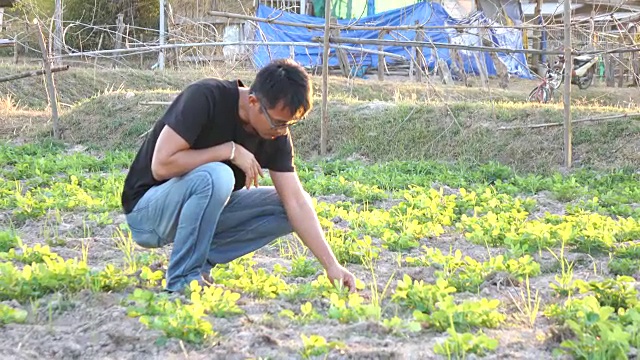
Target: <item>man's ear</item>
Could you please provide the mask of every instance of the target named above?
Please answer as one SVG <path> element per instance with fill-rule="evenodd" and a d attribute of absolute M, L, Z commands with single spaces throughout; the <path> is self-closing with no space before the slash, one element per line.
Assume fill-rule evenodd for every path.
<path fill-rule="evenodd" d="M 258 104 L 259 101 L 258 100 L 254 93 L 249 93 L 248 99 L 249 103 L 249 104 L 253 105 Z"/>

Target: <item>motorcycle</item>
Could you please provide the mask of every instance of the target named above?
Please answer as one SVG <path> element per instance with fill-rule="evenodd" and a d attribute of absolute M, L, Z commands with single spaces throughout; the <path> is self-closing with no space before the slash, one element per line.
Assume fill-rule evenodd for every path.
<path fill-rule="evenodd" d="M 583 90 L 588 88 L 592 83 L 595 76 L 596 64 L 598 60 L 597 56 L 589 55 L 582 55 L 580 56 L 572 57 L 573 63 L 571 77 L 571 83 L 576 85 Z M 565 59 L 563 55 L 559 55 L 557 61 L 555 62 L 554 67 L 559 70 L 564 77 L 565 65 Z"/>

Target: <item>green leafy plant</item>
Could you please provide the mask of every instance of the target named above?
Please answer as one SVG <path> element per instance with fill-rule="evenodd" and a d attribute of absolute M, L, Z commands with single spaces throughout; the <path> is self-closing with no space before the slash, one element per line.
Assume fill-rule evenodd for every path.
<path fill-rule="evenodd" d="M 413 333 L 420 332 L 422 328 L 421 324 L 415 321 L 410 321 L 404 320 L 396 316 L 388 319 L 383 319 L 382 326 L 393 335 L 400 335 L 408 332 Z"/>
<path fill-rule="evenodd" d="M 452 327 L 446 331 L 450 335 L 444 341 L 439 343 L 434 346 L 434 353 L 446 356 L 449 359 L 465 359 L 468 354 L 475 354 L 480 356 L 484 356 L 498 348 L 498 341 L 490 338 L 484 334 L 480 332 L 478 334 L 466 333 L 458 333 Z"/>
<path fill-rule="evenodd" d="M 581 293 L 592 293 L 602 306 L 609 306 L 616 310 L 620 308 L 628 309 L 638 304 L 638 292 L 635 288 L 635 279 L 627 276 L 619 276 L 614 279 L 609 278 L 602 281 L 592 281 L 588 282 L 581 280 L 576 280 L 575 285 Z"/>
<path fill-rule="evenodd" d="M 329 298 L 330 302 L 330 307 L 327 314 L 330 319 L 335 319 L 342 323 L 346 323 L 363 320 L 377 320 L 381 318 L 382 311 L 379 305 L 373 304 L 366 304 L 364 298 L 357 293 L 349 294 L 346 300 L 342 298 L 336 293 L 332 293 Z"/>
<path fill-rule="evenodd" d="M 558 348 L 553 351 L 557 354 L 567 354 L 576 359 L 619 359 L 627 358 L 627 354 L 630 348 L 630 341 L 636 341 L 637 326 L 640 322 L 640 316 L 635 308 L 627 312 L 622 307 L 617 314 L 613 307 L 601 305 L 595 296 L 587 296 L 581 299 L 569 299 L 561 306 L 554 304 L 545 309 L 545 315 L 553 319 L 561 326 L 570 330 L 574 338 L 563 341 Z"/>
<path fill-rule="evenodd" d="M 216 317 L 228 317 L 243 313 L 244 311 L 239 307 L 237 303 L 241 296 L 239 293 L 234 292 L 214 286 L 207 286 L 203 287 L 198 284 L 197 281 L 193 281 L 190 285 L 190 299 L 192 303 L 202 307 L 207 314 L 210 314 Z"/>
<path fill-rule="evenodd" d="M 24 323 L 28 315 L 27 311 L 20 309 L 15 308 L 5 304 L 0 303 L 0 327 L 7 324 L 12 323 Z"/>
<path fill-rule="evenodd" d="M 392 300 L 417 311 L 425 313 L 432 313 L 436 308 L 436 304 L 442 301 L 453 298 L 449 295 L 456 292 L 455 288 L 449 285 L 447 281 L 442 279 L 438 279 L 435 284 L 426 284 L 421 280 L 412 280 L 406 273 L 401 280 L 398 280 L 396 289 L 392 296 Z"/>
<path fill-rule="evenodd" d="M 312 303 L 307 301 L 300 306 L 300 312 L 297 316 L 292 310 L 286 309 L 283 310 L 278 314 L 282 317 L 286 317 L 291 319 L 298 323 L 303 324 L 307 324 L 312 322 L 321 320 L 323 317 L 314 309 Z"/>
<path fill-rule="evenodd" d="M 476 301 L 474 300 L 465 301 L 457 305 L 452 298 L 450 298 L 436 304 L 437 310 L 430 315 L 414 311 L 414 317 L 416 320 L 443 331 L 451 326 L 458 331 L 467 331 L 475 327 L 496 328 L 506 320 L 505 315 L 496 310 L 501 302 L 496 299 L 489 300 L 485 298 Z"/>
<path fill-rule="evenodd" d="M 204 319 L 205 309 L 201 302 L 197 302 L 192 304 L 183 304 L 179 298 L 171 302 L 166 294 L 158 294 L 145 290 L 137 289 L 127 298 L 134 303 L 128 307 L 128 316 L 133 317 L 138 317 L 139 321 L 151 329 L 163 331 L 164 336 L 157 341 L 162 344 L 169 338 L 176 338 L 191 343 L 200 344 L 216 335 L 210 323 Z"/>
<path fill-rule="evenodd" d="M 108 265 L 105 269 L 100 271 L 90 270 L 85 262 L 74 259 L 64 260 L 60 257 L 55 258 L 43 257 L 43 263 L 35 263 L 31 265 L 26 265 L 20 270 L 10 263 L 0 263 L 0 300 L 16 299 L 20 301 L 39 298 L 45 295 L 59 291 L 74 293 L 84 289 L 91 289 L 95 291 L 106 290 L 117 290 L 122 289 L 131 283 L 130 279 L 112 265 Z"/>
<path fill-rule="evenodd" d="M 305 278 L 311 276 L 315 274 L 319 271 L 320 267 L 316 261 L 311 260 L 304 256 L 300 256 L 293 259 L 291 263 L 291 270 L 288 274 L 294 277 L 301 277 Z"/>
<path fill-rule="evenodd" d="M 45 257 L 52 259 L 60 257 L 55 253 L 51 252 L 50 247 L 47 245 L 36 244 L 32 247 L 30 247 L 20 244 L 18 248 L 12 248 L 6 253 L 0 253 L 0 259 L 11 260 L 15 260 L 26 264 L 39 263 L 43 263 Z"/>
<path fill-rule="evenodd" d="M 4 231 L 0 231 L 0 253 L 7 252 L 14 248 L 18 247 L 21 242 L 17 235 L 16 235 L 12 232 Z"/>
<path fill-rule="evenodd" d="M 327 355 L 331 350 L 338 349 L 345 349 L 346 347 L 344 343 L 335 341 L 328 342 L 323 336 L 317 335 L 312 335 L 308 336 L 304 334 L 300 334 L 303 344 L 303 348 L 301 354 L 304 359 L 308 359 L 315 356 Z"/>
<path fill-rule="evenodd" d="M 287 292 L 289 287 L 283 279 L 276 275 L 267 273 L 265 269 L 261 268 L 257 270 L 253 268 L 253 263 L 248 260 L 239 259 L 224 266 L 218 266 L 213 269 L 211 275 L 215 282 L 246 293 L 253 295 L 258 298 L 275 298 L 280 294 Z"/>

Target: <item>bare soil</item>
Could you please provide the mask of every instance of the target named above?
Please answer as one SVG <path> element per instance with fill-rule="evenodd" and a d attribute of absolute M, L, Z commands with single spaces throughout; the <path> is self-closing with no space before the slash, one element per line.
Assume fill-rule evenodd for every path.
<path fill-rule="evenodd" d="M 381 326 L 372 322 L 343 324 L 327 319 L 304 326 L 279 318 L 278 313 L 283 309 L 296 309 L 298 305 L 282 300 L 258 300 L 243 294 L 240 303 L 246 314 L 228 319 L 210 319 L 219 335 L 212 345 L 198 347 L 172 340 L 163 345 L 154 344 L 161 332 L 149 330 L 136 319 L 126 315 L 126 297 L 133 289 L 120 293 L 92 293 L 88 291 L 66 296 L 55 294 L 21 306 L 30 313 L 26 324 L 11 324 L 4 327 L 0 339 L 0 358 L 7 359 L 243 359 L 254 358 L 299 359 L 301 346 L 300 334 L 316 334 L 348 344 L 347 350 L 330 352 L 329 359 L 424 359 L 438 358 L 432 351 L 434 345 L 447 335 L 429 329 L 418 335 L 395 336 L 389 333 Z M 455 294 L 458 300 L 484 297 L 501 301 L 500 311 L 508 315 L 506 322 L 499 329 L 483 331 L 488 335 L 499 340 L 499 349 L 487 359 L 548 359 L 557 341 L 551 338 L 555 328 L 540 313 L 532 329 L 517 310 L 516 303 L 522 302 L 523 285 L 513 281 L 503 274 L 493 274 L 486 279 L 479 294 L 465 293 Z M 53 250 L 65 258 L 81 257 L 82 243 L 89 246 L 89 265 L 100 268 L 108 264 L 123 265 L 123 254 L 115 245 L 115 230 L 125 219 L 117 213 L 112 214 L 115 223 L 102 227 L 82 221 L 84 215 L 67 213 L 56 226 L 56 239 L 48 238 Z M 376 283 L 381 294 L 391 279 L 390 285 L 384 296 L 389 297 L 399 278 L 406 274 L 417 280 L 433 283 L 435 269 L 428 267 L 398 267 L 396 253 L 382 251 L 375 267 Z M 485 261 L 505 250 L 471 244 L 460 235 L 449 233 L 439 237 L 422 239 L 421 245 L 437 248 L 446 253 L 457 250 L 479 261 Z M 557 261 L 550 255 L 534 256 L 541 264 L 543 274 L 530 280 L 532 293 L 539 289 L 543 307 L 557 300 L 548 288 L 557 273 Z M 594 262 L 598 270 L 606 268 L 606 258 L 593 258 L 580 254 L 569 254 L 567 259 L 576 261 L 575 278 L 594 279 L 600 277 L 593 274 Z M 25 244 L 45 243 L 43 230 L 52 226 L 46 219 L 24 223 L 17 229 Z M 258 251 L 253 258 L 259 266 L 271 271 L 275 264 L 288 265 L 290 261 L 280 256 L 278 244 L 274 243 Z M 359 265 L 349 265 L 349 269 L 361 280 L 370 283 L 373 279 L 369 270 Z M 559 212 L 561 205 L 547 198 L 538 211 Z M 341 196 L 323 196 L 320 200 L 335 202 L 349 199 Z M 385 309 L 385 317 L 393 317 L 393 305 Z M 314 300 L 314 307 L 327 306 L 324 300 Z M 372 292 L 368 288 L 362 291 L 364 298 L 371 298 Z M 419 256 L 419 248 L 402 255 Z M 171 250 L 169 246 L 158 251 L 168 256 Z M 309 280 L 287 278 L 289 284 Z M 290 236 L 279 241 L 297 241 Z M 92 228 L 87 236 L 86 227 Z"/>

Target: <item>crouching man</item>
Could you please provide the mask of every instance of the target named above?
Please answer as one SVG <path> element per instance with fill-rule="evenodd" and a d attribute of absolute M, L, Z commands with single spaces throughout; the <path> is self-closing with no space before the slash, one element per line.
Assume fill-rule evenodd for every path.
<path fill-rule="evenodd" d="M 227 263 L 264 246 L 281 236 L 295 232 L 324 267 L 330 281 L 340 283 L 355 292 L 355 277 L 338 263 L 326 240 L 309 196 L 303 189 L 294 166 L 294 152 L 289 128 L 303 118 L 312 108 L 312 90 L 310 78 L 303 68 L 290 60 L 275 60 L 260 70 L 249 89 L 239 80 L 204 79 L 191 84 L 184 89 L 154 126 L 141 146 L 128 172 L 122 194 L 122 206 L 134 241 L 142 247 L 155 248 L 173 244 L 166 276 L 168 291 L 182 291 L 192 280 L 207 281 L 211 268 L 217 264 Z M 263 168 L 268 168 L 274 187 L 257 186 Z"/>

